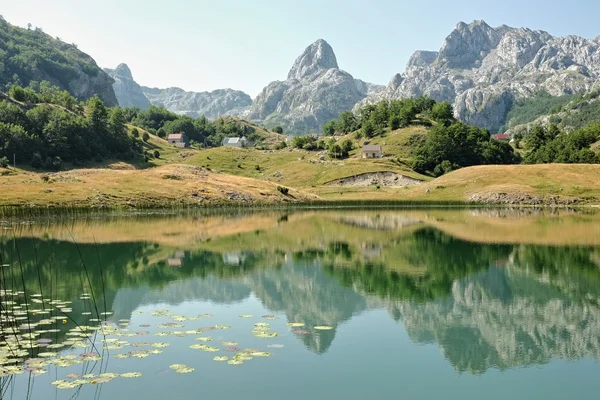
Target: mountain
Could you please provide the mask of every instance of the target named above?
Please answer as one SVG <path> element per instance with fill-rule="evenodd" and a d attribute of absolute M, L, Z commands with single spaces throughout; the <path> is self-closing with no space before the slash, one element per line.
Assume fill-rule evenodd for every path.
<path fill-rule="evenodd" d="M 130 68 L 125 64 L 120 64 L 115 70 L 106 68 L 104 70 L 114 81 L 113 88 L 120 107 L 137 107 L 143 110 L 148 109 L 151 104 L 142 91 L 141 87 L 134 81 Z"/>
<path fill-rule="evenodd" d="M 77 49 L 75 45 L 65 43 L 57 38 L 53 38 L 38 28 L 32 30 L 17 27 L 10 24 L 0 17 L 0 89 L 15 82 L 25 86 L 34 81 L 48 81 L 64 90 L 80 100 L 85 100 L 97 94 L 108 106 L 117 105 L 117 100 L 112 85 L 114 80 L 101 69 L 90 56 Z"/>
<path fill-rule="evenodd" d="M 269 126 L 282 125 L 288 132 L 297 133 L 319 130 L 324 123 L 337 117 L 342 112 L 351 109 L 355 104 L 369 95 L 375 95 L 384 88 L 355 79 L 348 73 L 339 69 L 336 57 L 332 48 L 325 40 L 320 39 L 308 47 L 304 51 L 296 60 L 291 68 L 285 81 L 276 81 L 269 83 L 256 98 L 244 117 Z"/>
<path fill-rule="evenodd" d="M 355 110 L 367 103 L 373 103 L 383 99 L 394 99 L 427 95 L 439 101 L 448 101 L 454 104 L 455 116 L 465 122 L 497 131 L 506 121 L 506 117 L 516 100 L 533 97 L 542 92 L 555 96 L 569 95 L 590 90 L 600 76 L 600 38 L 591 40 L 575 36 L 555 37 L 543 31 L 535 31 L 525 28 L 512 28 L 504 25 L 496 28 L 491 27 L 483 21 L 475 21 L 470 24 L 460 22 L 444 42 L 439 52 L 417 51 L 411 57 L 404 73 L 394 75 L 384 92 L 373 94 L 355 106 Z"/>
<path fill-rule="evenodd" d="M 221 89 L 210 92 L 187 92 L 182 89 L 174 87 L 163 89 L 145 87 L 141 87 L 142 92 L 152 105 L 162 106 L 171 111 L 181 115 L 196 117 L 203 115 L 210 119 L 217 118 L 224 115 L 240 115 L 239 110 L 246 108 L 252 104 L 252 100 L 250 96 L 241 91 L 229 89 Z"/>

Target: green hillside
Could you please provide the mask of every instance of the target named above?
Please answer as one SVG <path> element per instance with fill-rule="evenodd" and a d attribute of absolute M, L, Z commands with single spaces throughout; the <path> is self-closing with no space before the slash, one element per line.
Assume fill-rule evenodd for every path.
<path fill-rule="evenodd" d="M 67 91 L 79 100 L 86 100 L 97 94 L 108 106 L 116 105 L 117 101 L 112 86 L 113 80 L 102 70 L 90 56 L 77 49 L 76 45 L 65 43 L 44 33 L 41 28 L 25 29 L 9 24 L 0 16 L 0 90 L 7 90 L 11 84 L 19 84 L 23 86 L 35 85 L 42 81 L 47 81 L 60 88 Z"/>

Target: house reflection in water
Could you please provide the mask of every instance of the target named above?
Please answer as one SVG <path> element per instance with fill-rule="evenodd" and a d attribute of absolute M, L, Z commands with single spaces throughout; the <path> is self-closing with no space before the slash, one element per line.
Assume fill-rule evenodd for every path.
<path fill-rule="evenodd" d="M 242 264 L 245 260 L 246 256 L 240 253 L 224 253 L 223 256 L 223 262 L 226 264 L 234 266 L 238 266 Z"/>
<path fill-rule="evenodd" d="M 179 251 L 175 253 L 170 257 L 167 259 L 168 266 L 175 267 L 181 267 L 182 265 L 182 261 L 185 257 L 185 252 L 183 251 Z"/>

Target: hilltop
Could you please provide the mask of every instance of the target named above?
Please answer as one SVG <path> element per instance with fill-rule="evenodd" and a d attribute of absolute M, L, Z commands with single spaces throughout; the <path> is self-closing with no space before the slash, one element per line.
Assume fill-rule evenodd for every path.
<path fill-rule="evenodd" d="M 117 100 L 112 85 L 114 81 L 97 65 L 93 58 L 79 50 L 76 45 L 66 43 L 58 38 L 54 38 L 45 33 L 39 28 L 24 29 L 10 24 L 0 17 L 0 90 L 6 88 L 11 84 L 29 85 L 33 82 L 47 81 L 63 90 L 67 91 L 78 100 L 86 100 L 97 94 L 108 106 L 117 105 Z"/>

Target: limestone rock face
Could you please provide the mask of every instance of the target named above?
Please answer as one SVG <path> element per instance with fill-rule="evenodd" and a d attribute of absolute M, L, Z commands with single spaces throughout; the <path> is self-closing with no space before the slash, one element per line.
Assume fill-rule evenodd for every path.
<path fill-rule="evenodd" d="M 287 132 L 296 133 L 302 133 L 310 131 L 319 131 L 324 123 L 331 119 L 337 118 L 341 112 L 349 110 L 359 101 L 369 95 L 375 95 L 384 90 L 383 86 L 371 84 L 354 78 L 348 73 L 338 68 L 336 57 L 330 45 L 321 39 L 308 47 L 296 60 L 289 72 L 287 80 L 270 82 L 255 99 L 251 107 L 243 116 L 259 123 L 263 123 L 268 126 L 282 125 Z"/>
<path fill-rule="evenodd" d="M 225 115 L 229 115 L 247 107 L 252 103 L 251 97 L 244 92 L 230 89 L 220 89 L 209 92 L 188 92 L 182 89 L 175 87 L 164 89 L 141 87 L 142 92 L 151 103 L 156 106 L 162 106 L 171 111 L 178 114 L 190 116 L 196 118 L 203 115 L 209 119 L 213 119 Z"/>
<path fill-rule="evenodd" d="M 105 68 L 104 71 L 115 81 L 113 87 L 118 103 L 120 107 L 137 107 L 143 110 L 150 108 L 150 102 L 143 93 L 140 85 L 134 81 L 130 68 L 125 64 L 120 64 L 115 70 Z"/>
<path fill-rule="evenodd" d="M 543 90 L 554 96 L 566 95 L 590 90 L 600 77 L 600 39 L 591 40 L 575 36 L 554 37 L 545 32 L 504 26 L 493 28 L 482 21 L 476 21 L 470 24 L 459 23 L 454 30 L 445 40 L 439 52 L 416 51 L 410 59 L 404 73 L 395 75 L 386 89 L 382 92 L 373 93 L 355 106 L 355 110 L 366 104 L 386 99 L 408 98 L 426 95 L 440 101 L 448 101 L 454 104 L 455 116 L 463 121 L 494 130 L 498 129 L 505 121 L 506 115 L 515 100 L 530 97 Z"/>

